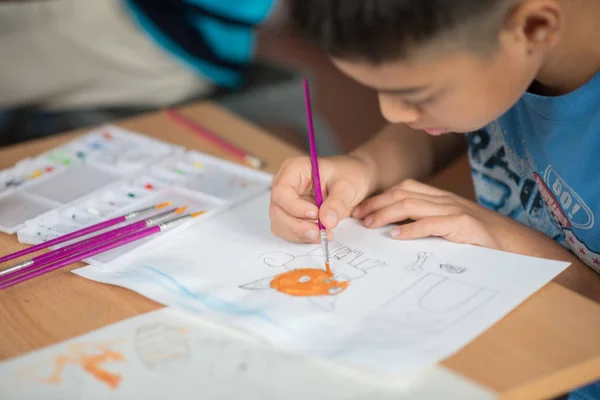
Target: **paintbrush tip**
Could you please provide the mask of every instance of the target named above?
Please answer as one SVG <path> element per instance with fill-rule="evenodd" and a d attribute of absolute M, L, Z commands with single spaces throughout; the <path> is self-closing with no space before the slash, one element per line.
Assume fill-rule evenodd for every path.
<path fill-rule="evenodd" d="M 333 274 L 331 270 L 330 265 L 327 261 L 325 264 L 325 266 L 327 275 L 332 276 L 333 276 Z"/>
<path fill-rule="evenodd" d="M 205 211 L 201 211 L 193 213 L 192 212 L 191 217 L 194 218 L 201 215 L 205 213 Z"/>
<path fill-rule="evenodd" d="M 182 213 L 183 212 L 189 208 L 188 206 L 184 206 L 182 207 L 181 207 L 175 210 L 175 213 L 178 214 Z"/>
<path fill-rule="evenodd" d="M 157 209 L 161 209 L 169 206 L 172 205 L 172 201 L 168 201 L 168 202 L 163 203 L 156 206 Z"/>

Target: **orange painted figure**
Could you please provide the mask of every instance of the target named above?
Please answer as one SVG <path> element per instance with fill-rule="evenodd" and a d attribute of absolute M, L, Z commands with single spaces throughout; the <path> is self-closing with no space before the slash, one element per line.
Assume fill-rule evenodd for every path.
<path fill-rule="evenodd" d="M 238 286 L 242 289 L 253 291 L 275 291 L 290 296 L 303 298 L 319 308 L 327 312 L 333 311 L 335 307 L 337 296 L 351 286 L 351 282 L 364 277 L 369 269 L 387 265 L 383 261 L 366 257 L 360 250 L 353 249 L 331 240 L 330 245 L 330 256 L 333 263 L 322 268 L 323 260 L 321 246 L 316 247 L 306 254 L 296 255 L 277 251 L 260 254 L 259 259 L 267 266 L 275 269 L 283 269 L 284 271 Z"/>
<path fill-rule="evenodd" d="M 271 281 L 270 287 L 282 293 L 293 296 L 318 296 L 337 295 L 346 289 L 349 285 L 349 281 L 337 281 L 331 274 L 324 270 L 311 268 L 303 268 L 285 272 L 275 276 Z"/>
<path fill-rule="evenodd" d="M 37 374 L 34 373 L 34 378 L 48 384 L 59 384 L 65 367 L 70 364 L 79 364 L 84 371 L 93 376 L 111 389 L 116 389 L 119 385 L 122 379 L 122 374 L 111 372 L 103 368 L 103 364 L 126 361 L 123 354 L 110 348 L 121 340 L 104 343 L 94 344 L 78 344 L 70 345 L 66 353 L 59 355 L 54 358 L 54 367 L 52 372 L 49 376 L 42 378 Z M 90 348 L 94 350 L 86 350 Z"/>

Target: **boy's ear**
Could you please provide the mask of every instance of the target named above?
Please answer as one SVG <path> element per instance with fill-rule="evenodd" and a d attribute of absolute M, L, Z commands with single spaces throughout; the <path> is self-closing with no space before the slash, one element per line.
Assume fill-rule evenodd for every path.
<path fill-rule="evenodd" d="M 510 13 L 505 24 L 505 29 L 519 42 L 526 45 L 528 53 L 533 53 L 538 50 L 554 46 L 559 40 L 563 26 L 563 9 L 557 0 L 525 0 L 517 4 L 514 10 Z"/>

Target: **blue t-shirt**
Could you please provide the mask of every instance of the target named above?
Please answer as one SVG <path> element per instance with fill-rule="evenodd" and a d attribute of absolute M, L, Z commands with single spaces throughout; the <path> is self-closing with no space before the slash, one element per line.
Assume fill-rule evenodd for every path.
<path fill-rule="evenodd" d="M 468 134 L 469 154 L 477 200 L 483 205 L 543 232 L 571 250 L 586 264 L 600 273 L 600 226 L 595 218 L 600 217 L 600 72 L 582 87 L 568 94 L 554 97 L 547 97 L 527 93 L 504 115 L 481 130 Z"/>
<path fill-rule="evenodd" d="M 267 19 L 277 0 L 122 0 L 132 18 L 149 37 L 169 54 L 200 75 L 223 87 L 238 87 L 243 79 L 243 71 L 253 59 L 256 30 L 256 26 Z"/>

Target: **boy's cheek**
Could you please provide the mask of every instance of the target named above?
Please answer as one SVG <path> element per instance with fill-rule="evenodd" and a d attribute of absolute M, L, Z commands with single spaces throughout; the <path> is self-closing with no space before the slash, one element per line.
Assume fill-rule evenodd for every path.
<path fill-rule="evenodd" d="M 445 128 L 452 132 L 461 133 L 466 133 L 476 131 L 484 127 L 502 115 L 505 111 L 503 106 L 495 103 L 492 98 L 494 96 L 481 96 L 478 102 L 476 97 L 471 98 L 467 101 L 457 101 L 445 108 L 432 111 L 436 113 L 432 115 L 432 120 L 439 121 L 437 127 Z"/>

